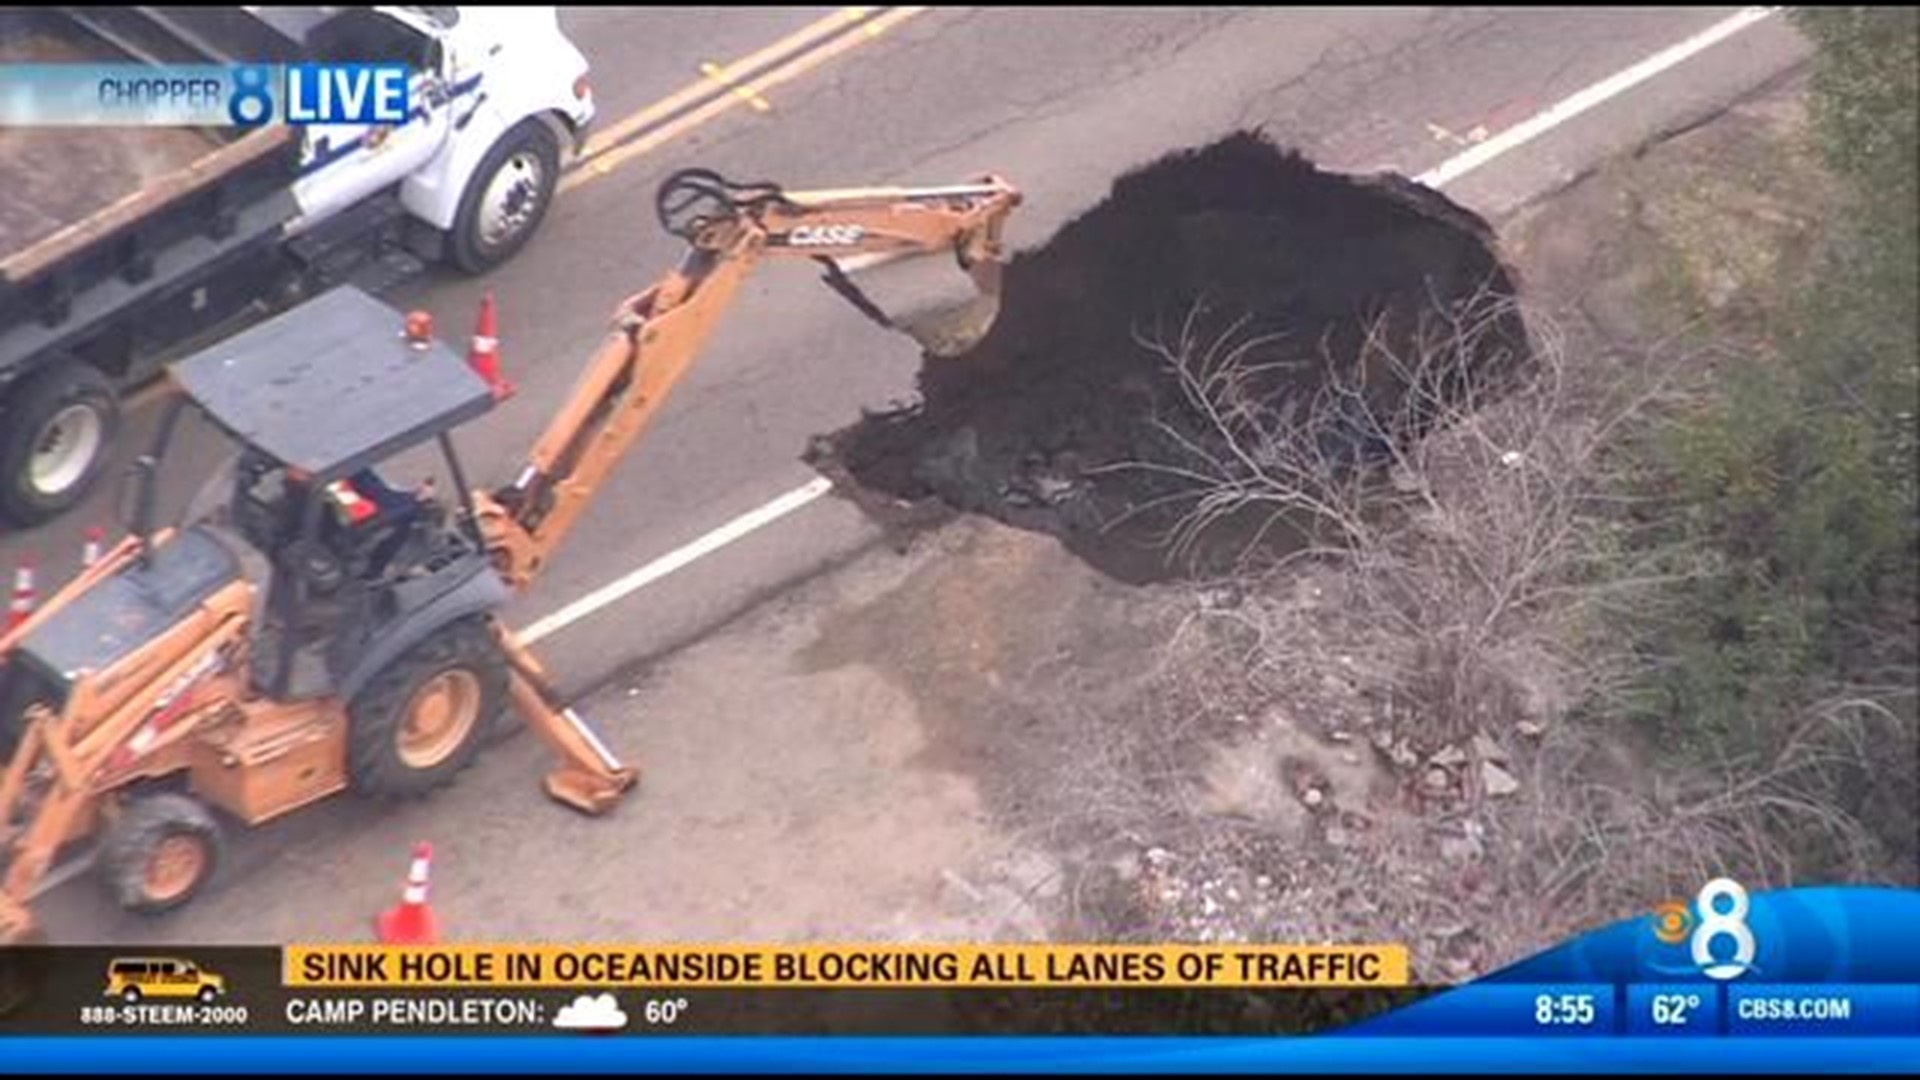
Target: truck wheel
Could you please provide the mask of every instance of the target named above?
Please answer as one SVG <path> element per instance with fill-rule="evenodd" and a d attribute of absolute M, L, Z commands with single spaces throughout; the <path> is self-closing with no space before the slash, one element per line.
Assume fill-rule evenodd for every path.
<path fill-rule="evenodd" d="M 101 846 L 101 868 L 107 889 L 123 908 L 145 914 L 159 914 L 182 906 L 195 896 L 216 870 L 222 855 L 221 830 L 211 811 L 196 799 L 174 792 L 131 798 L 110 825 Z"/>
<path fill-rule="evenodd" d="M 65 362 L 23 381 L 9 394 L 0 421 L 0 515 L 23 527 L 41 524 L 78 503 L 106 463 L 119 420 L 118 399 L 111 382 L 93 366 L 78 362 Z"/>
<path fill-rule="evenodd" d="M 444 785 L 472 761 L 506 698 L 508 679 L 504 661 L 483 619 L 463 619 L 442 629 L 375 676 L 350 705 L 349 762 L 353 785 L 364 793 L 385 797 L 416 798 Z"/>
<path fill-rule="evenodd" d="M 559 180 L 560 146 L 551 129 L 539 118 L 528 118 L 507 132 L 488 152 L 463 195 L 450 238 L 451 259 L 463 271 L 476 275 L 505 263 L 524 246 L 541 223 L 551 203 Z"/>

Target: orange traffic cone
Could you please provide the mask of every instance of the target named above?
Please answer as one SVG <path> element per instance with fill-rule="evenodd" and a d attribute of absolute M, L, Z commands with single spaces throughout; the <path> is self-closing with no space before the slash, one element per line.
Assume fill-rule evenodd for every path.
<path fill-rule="evenodd" d="M 33 556 L 29 553 L 23 556 L 16 568 L 7 613 L 6 631 L 10 631 L 25 623 L 37 607 L 37 592 L 35 582 L 35 566 Z"/>
<path fill-rule="evenodd" d="M 87 528 L 83 545 L 82 562 L 82 569 L 90 568 L 100 560 L 104 530 L 98 525 Z"/>
<path fill-rule="evenodd" d="M 502 374 L 500 366 L 496 303 L 493 292 L 490 290 L 483 295 L 475 332 L 471 342 L 468 361 L 471 368 L 485 380 L 497 400 L 502 400 L 514 393 L 515 387 Z"/>
<path fill-rule="evenodd" d="M 405 945 L 434 944 L 438 939 L 437 921 L 428 903 L 431 845 L 424 840 L 416 845 L 401 903 L 376 918 L 376 929 L 380 943 Z"/>

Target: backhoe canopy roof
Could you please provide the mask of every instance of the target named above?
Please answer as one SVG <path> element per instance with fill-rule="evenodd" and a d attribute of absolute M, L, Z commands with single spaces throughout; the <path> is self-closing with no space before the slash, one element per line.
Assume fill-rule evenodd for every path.
<path fill-rule="evenodd" d="M 339 287 L 171 367 L 171 378 L 211 419 L 235 439 L 324 483 L 376 464 L 487 412 L 495 400 L 488 386 L 462 358 L 437 339 L 418 349 L 404 337 L 404 314 L 354 287 Z"/>

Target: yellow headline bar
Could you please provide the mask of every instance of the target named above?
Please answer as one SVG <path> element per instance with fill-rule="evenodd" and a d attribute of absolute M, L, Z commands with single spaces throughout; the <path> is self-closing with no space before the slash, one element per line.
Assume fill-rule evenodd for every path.
<path fill-rule="evenodd" d="M 1404 945 L 1310 946 L 1100 946 L 940 946 L 903 944 L 831 946 L 525 946 L 491 945 L 433 947 L 293 946 L 284 952 L 284 981 L 293 988 L 505 988 L 638 986 L 700 988 L 733 987 L 1299 987 L 1406 986 L 1409 980 L 1409 953 Z"/>

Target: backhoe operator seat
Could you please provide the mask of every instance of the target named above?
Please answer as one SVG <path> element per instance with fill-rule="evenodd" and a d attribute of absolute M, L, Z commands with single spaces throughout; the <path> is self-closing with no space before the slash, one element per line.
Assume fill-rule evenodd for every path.
<path fill-rule="evenodd" d="M 326 531 L 332 545 L 357 575 L 370 582 L 381 579 L 400 552 L 430 527 L 430 503 L 425 497 L 391 488 L 371 466 L 329 486 L 327 493 L 332 509 L 332 524 Z"/>

